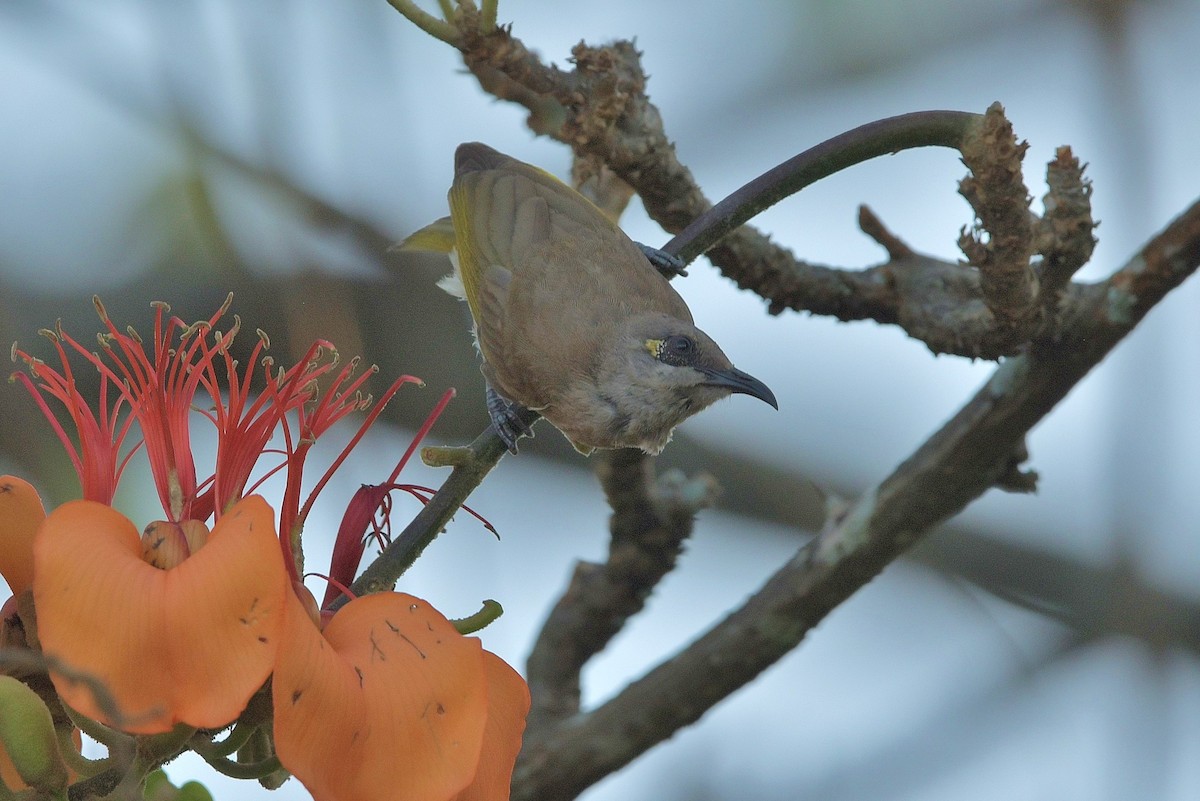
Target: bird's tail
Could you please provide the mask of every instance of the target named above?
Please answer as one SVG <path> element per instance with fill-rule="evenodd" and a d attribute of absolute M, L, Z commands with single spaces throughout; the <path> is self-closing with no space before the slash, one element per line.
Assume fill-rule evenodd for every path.
<path fill-rule="evenodd" d="M 447 216 L 439 219 L 415 232 L 391 249 L 396 251 L 417 252 L 449 253 L 456 247 L 456 238 L 451 218 Z"/>

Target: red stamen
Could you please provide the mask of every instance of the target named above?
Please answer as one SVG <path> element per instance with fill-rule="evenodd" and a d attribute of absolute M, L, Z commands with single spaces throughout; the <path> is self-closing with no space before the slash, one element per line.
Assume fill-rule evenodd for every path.
<path fill-rule="evenodd" d="M 299 514 L 298 521 L 301 525 L 306 518 L 316 497 L 348 456 L 350 452 L 360 441 L 399 389 L 407 383 L 415 383 L 423 385 L 421 379 L 404 374 L 394 382 L 373 407 L 345 448 L 339 454 L 317 483 Z M 431 419 L 427 419 L 418 436 L 424 436 L 450 398 L 444 396 Z M 338 415 L 338 419 L 354 409 L 352 407 Z M 411 453 L 415 445 L 411 445 L 404 459 Z M 451 398 L 454 392 L 451 388 L 448 393 Z"/>
<path fill-rule="evenodd" d="M 12 377 L 25 387 L 63 445 L 80 479 L 84 498 L 106 504 L 111 504 L 118 481 L 136 446 L 124 458 L 120 457 L 120 450 L 133 418 L 128 417 L 118 424 L 123 397 L 118 397 L 111 407 L 108 402 L 108 378 L 101 373 L 100 388 L 100 413 L 98 418 L 79 392 L 63 341 L 78 349 L 78 344 L 60 329 L 56 332 L 42 331 L 55 348 L 62 366 L 61 373 L 13 345 L 12 356 L 24 360 L 37 383 L 23 373 L 17 373 Z M 72 421 L 78 442 L 76 446 L 46 401 L 47 396 L 57 399 L 63 406 Z"/>
<path fill-rule="evenodd" d="M 332 575 L 347 583 L 352 581 L 361 561 L 367 538 L 378 538 L 390 543 L 391 489 L 409 490 L 407 486 L 394 484 L 395 479 L 456 393 L 452 387 L 445 392 L 429 414 L 385 483 L 380 485 L 364 485 L 357 490 L 346 509 L 336 537 L 330 571 Z M 306 516 L 316 495 L 382 411 L 383 407 L 403 384 L 419 380 L 409 376 L 403 376 L 391 386 L 368 416 L 354 437 L 320 481 L 302 510 L 300 520 Z M 337 596 L 328 589 L 322 607 L 326 608 Z M 382 521 L 376 524 L 373 519 L 377 510 L 382 513 Z M 411 493 L 424 503 L 428 501 L 419 495 Z M 363 536 L 371 525 L 370 537 Z M 487 521 L 483 521 L 490 530 L 495 531 Z M 483 520 L 478 514 L 470 513 Z"/>
<path fill-rule="evenodd" d="M 330 574 L 333 578 L 321 606 L 326 609 L 338 595 L 333 585 L 336 581 L 348 585 L 352 583 L 365 549 L 364 534 L 373 523 L 376 510 L 382 507 L 390 489 L 385 485 L 363 485 L 356 492 L 347 506 L 338 530 L 331 559 Z M 389 525 L 386 513 L 382 525 Z M 380 526 L 375 525 L 374 530 L 379 532 Z"/>
<path fill-rule="evenodd" d="M 344 596 L 349 600 L 355 600 L 357 596 L 350 587 L 327 575 L 317 572 L 309 572 L 304 575 L 304 578 L 315 577 L 319 578 L 325 581 L 330 585 L 330 589 L 336 590 L 340 595 Z M 328 604 L 323 604 L 323 608 Z"/>
<path fill-rule="evenodd" d="M 386 483 L 391 484 L 395 482 L 398 476 L 419 445 L 427 435 L 450 401 L 456 394 L 456 390 L 452 387 L 446 390 L 438 403 L 429 414 L 417 432 L 414 438 L 390 475 Z"/>

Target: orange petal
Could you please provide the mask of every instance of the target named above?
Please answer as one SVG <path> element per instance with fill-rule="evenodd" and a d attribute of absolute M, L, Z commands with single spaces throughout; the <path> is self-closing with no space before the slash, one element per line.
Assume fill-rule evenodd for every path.
<path fill-rule="evenodd" d="M 281 763 L 302 781 L 317 801 L 446 801 L 470 783 L 479 760 L 487 709 L 487 686 L 483 654 L 478 640 L 461 636 L 450 623 L 425 601 L 400 593 L 378 593 L 353 600 L 335 614 L 322 635 L 294 597 L 289 600 L 285 634 L 273 680 L 276 749 Z"/>
<path fill-rule="evenodd" d="M 32 544 L 38 528 L 46 516 L 40 498 L 32 485 L 22 479 L 9 475 L 0 476 L 0 573 L 6 580 L 14 597 L 20 595 L 31 585 L 33 572 L 33 559 Z"/>
<path fill-rule="evenodd" d="M 106 717 L 88 685 L 51 673 L 57 690 L 65 702 L 85 715 L 133 733 L 160 733 L 180 722 L 213 729 L 231 722 L 271 672 L 279 639 L 287 580 L 270 507 L 259 496 L 245 498 L 219 520 L 204 548 L 171 570 L 160 570 L 142 561 L 139 534 L 129 520 L 106 505 L 88 501 L 71 501 L 50 513 L 34 543 L 36 575 L 33 588 L 42 649 L 74 670 L 94 677 L 106 687 L 121 713 L 120 721 Z"/>
<path fill-rule="evenodd" d="M 484 651 L 488 685 L 488 717 L 485 725 L 483 747 L 475 776 L 470 786 L 456 796 L 454 801 L 508 801 L 513 768 L 521 747 L 524 728 L 531 701 L 528 687 L 524 679 L 503 660 L 490 652 Z"/>

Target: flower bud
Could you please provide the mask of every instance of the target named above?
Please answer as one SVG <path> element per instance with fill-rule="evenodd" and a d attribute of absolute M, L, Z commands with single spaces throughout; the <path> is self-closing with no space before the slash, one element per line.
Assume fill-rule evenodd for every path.
<path fill-rule="evenodd" d="M 143 558 L 147 563 L 164 570 L 173 568 L 202 547 L 207 541 L 209 530 L 202 521 L 189 519 L 178 523 L 167 521 L 155 521 L 146 526 L 141 536 L 143 551 Z"/>
<path fill-rule="evenodd" d="M 61 757 L 50 712 L 40 697 L 24 683 L 10 676 L 0 676 L 0 742 L 21 779 L 30 787 L 48 791 L 61 791 L 66 787 L 69 777 Z"/>

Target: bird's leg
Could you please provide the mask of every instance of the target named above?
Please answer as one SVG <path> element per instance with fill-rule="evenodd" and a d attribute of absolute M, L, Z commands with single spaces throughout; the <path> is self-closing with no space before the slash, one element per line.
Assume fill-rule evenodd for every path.
<path fill-rule="evenodd" d="M 675 277 L 687 277 L 686 265 L 682 259 L 676 255 L 667 252 L 635 241 L 635 243 L 650 262 L 653 267 L 668 280 Z"/>
<path fill-rule="evenodd" d="M 523 407 L 506 399 L 488 384 L 486 388 L 486 397 L 487 407 L 493 428 L 500 437 L 507 447 L 510 453 L 514 454 L 518 453 L 517 442 L 521 436 L 533 436 L 532 428 L 522 417 Z"/>

